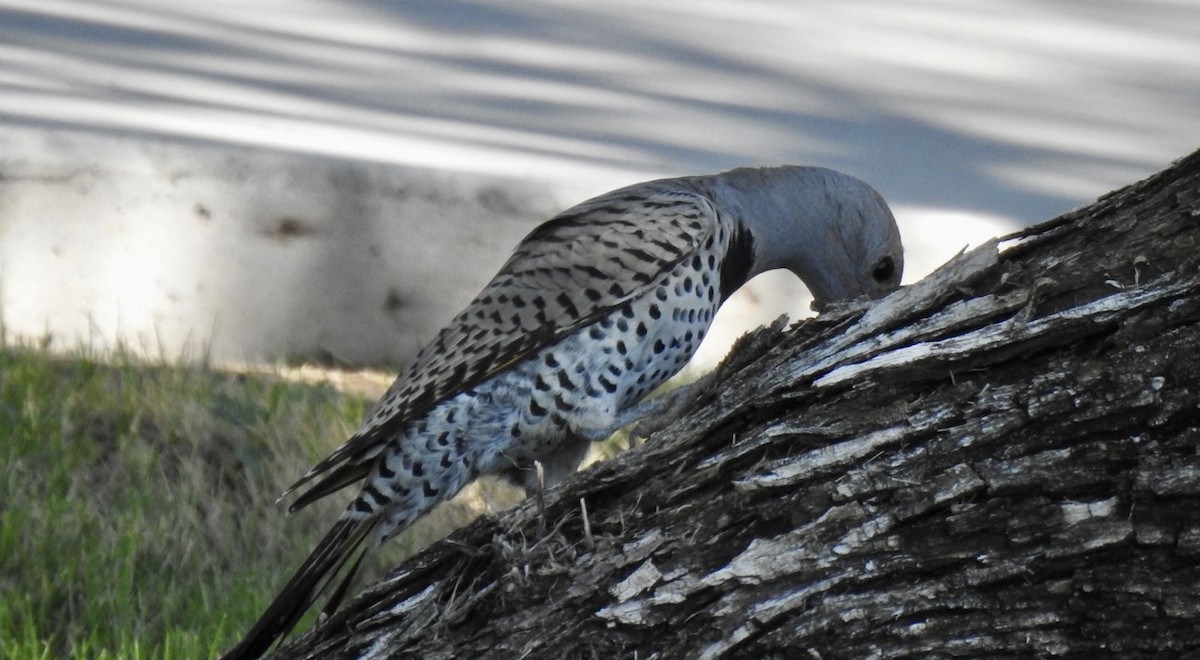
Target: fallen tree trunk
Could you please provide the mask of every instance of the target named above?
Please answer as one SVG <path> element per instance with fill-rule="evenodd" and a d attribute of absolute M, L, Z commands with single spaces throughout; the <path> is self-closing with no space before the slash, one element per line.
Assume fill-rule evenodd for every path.
<path fill-rule="evenodd" d="M 959 256 L 936 273 L 865 310 L 842 310 L 785 330 L 780 323 L 745 338 L 692 409 L 641 447 L 590 469 L 547 493 L 543 510 L 533 501 L 474 523 L 415 557 L 331 618 L 281 651 L 280 657 L 395 656 L 438 658 L 998 657 L 1118 655 L 1123 658 L 1177 656 L 1200 647 L 1200 151 L 1146 181 L 1109 195 L 1092 205 Z"/>

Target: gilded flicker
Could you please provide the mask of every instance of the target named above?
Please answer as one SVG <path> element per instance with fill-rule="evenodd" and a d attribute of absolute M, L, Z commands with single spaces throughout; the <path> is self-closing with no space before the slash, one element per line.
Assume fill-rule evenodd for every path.
<path fill-rule="evenodd" d="M 362 481 L 360 492 L 242 641 L 226 658 L 256 658 L 285 635 L 354 556 L 325 610 L 336 608 L 364 552 L 391 538 L 480 475 L 500 475 L 532 489 L 535 461 L 543 465 L 546 484 L 557 482 L 576 469 L 590 442 L 602 439 L 651 410 L 641 399 L 680 370 L 695 352 L 722 302 L 745 282 L 763 271 L 785 268 L 802 278 L 817 303 L 883 295 L 899 286 L 904 254 L 894 218 L 881 196 L 862 181 L 827 168 L 786 166 L 653 181 L 616 190 L 570 208 L 530 232 L 486 287 L 417 356 L 365 418 L 353 436 L 283 494 L 308 486 L 290 507 L 292 512 L 336 490 Z"/>

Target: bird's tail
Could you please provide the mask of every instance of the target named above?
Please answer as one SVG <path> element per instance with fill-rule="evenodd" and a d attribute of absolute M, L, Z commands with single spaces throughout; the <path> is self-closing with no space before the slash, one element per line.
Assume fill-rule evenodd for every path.
<path fill-rule="evenodd" d="M 249 631 L 237 645 L 223 656 L 222 660 L 248 660 L 260 657 L 274 644 L 290 633 L 295 624 L 330 585 L 336 576 L 363 544 L 378 521 L 375 517 L 364 519 L 341 518 L 318 544 Z M 330 597 L 322 612 L 330 613 L 336 608 L 344 596 L 365 554 L 365 550 L 360 552 Z"/>

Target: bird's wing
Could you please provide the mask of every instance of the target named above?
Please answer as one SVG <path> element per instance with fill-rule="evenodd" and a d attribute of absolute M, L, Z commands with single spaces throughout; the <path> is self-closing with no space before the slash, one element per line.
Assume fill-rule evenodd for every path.
<path fill-rule="evenodd" d="M 407 423 L 441 401 L 469 389 L 538 350 L 587 325 L 643 292 L 716 235 L 718 213 L 708 198 L 679 186 L 653 182 L 615 191 L 570 208 L 532 231 L 482 292 L 427 345 L 369 413 L 353 436 L 291 487 L 284 496 L 318 476 L 325 475 L 292 505 L 292 511 L 365 476 L 388 440 Z"/>

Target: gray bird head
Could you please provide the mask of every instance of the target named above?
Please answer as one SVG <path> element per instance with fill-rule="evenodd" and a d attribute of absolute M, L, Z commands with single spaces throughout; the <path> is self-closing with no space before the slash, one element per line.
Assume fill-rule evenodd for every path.
<path fill-rule="evenodd" d="M 903 249 L 897 225 L 884 199 L 863 181 L 828 168 L 784 166 L 771 168 L 743 168 L 696 180 L 722 211 L 731 214 L 739 227 L 750 235 L 752 258 L 745 271 L 745 280 L 765 271 L 786 268 L 802 279 L 814 297 L 814 307 L 819 308 L 831 302 L 866 297 L 877 298 L 897 288 L 903 271 Z"/>

